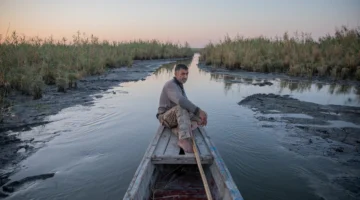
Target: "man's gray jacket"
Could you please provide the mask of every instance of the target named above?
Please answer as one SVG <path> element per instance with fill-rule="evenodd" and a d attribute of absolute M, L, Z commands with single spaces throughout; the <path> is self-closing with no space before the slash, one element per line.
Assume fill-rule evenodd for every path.
<path fill-rule="evenodd" d="M 158 111 L 156 116 L 158 119 L 158 115 L 165 113 L 168 110 L 177 105 L 179 105 L 183 108 L 196 115 L 198 115 L 199 109 L 199 108 L 190 101 L 188 99 L 184 90 L 183 86 L 184 85 L 180 82 L 174 77 L 173 79 L 166 82 L 162 90 L 160 97 Z"/>

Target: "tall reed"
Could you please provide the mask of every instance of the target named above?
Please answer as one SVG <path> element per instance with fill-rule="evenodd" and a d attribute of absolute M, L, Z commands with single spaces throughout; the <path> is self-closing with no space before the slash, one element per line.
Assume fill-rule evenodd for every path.
<path fill-rule="evenodd" d="M 42 98 L 43 89 L 45 85 L 57 85 L 59 91 L 64 91 L 68 88 L 76 87 L 76 80 L 86 76 L 100 74 L 109 68 L 126 66 L 130 67 L 134 60 L 174 58 L 192 57 L 193 53 L 187 42 L 184 45 L 167 42 L 163 43 L 157 40 L 138 40 L 127 42 L 112 42 L 105 40 L 101 41 L 93 35 L 87 36 L 78 32 L 73 37 L 71 41 L 66 38 L 59 40 L 54 40 L 52 36 L 47 38 L 29 37 L 13 32 L 10 36 L 0 37 L 0 104 L 3 103 L 4 96 L 11 90 L 17 90 L 26 95 L 32 95 L 35 99 Z"/>
<path fill-rule="evenodd" d="M 249 71 L 262 72 L 274 72 L 285 73 L 294 76 L 302 76 L 311 77 L 315 76 L 326 77 L 332 77 L 338 79 L 353 79 L 360 80 L 360 27 L 351 30 L 343 25 L 341 29 L 336 29 L 334 35 L 327 35 L 320 38 L 316 41 L 308 34 L 304 33 L 300 34 L 296 33 L 291 38 L 287 32 L 281 37 L 271 38 L 260 37 L 254 38 L 244 38 L 238 36 L 232 39 L 228 35 L 217 44 L 209 43 L 201 52 L 200 61 L 208 65 L 213 65 L 217 67 L 224 67 L 230 69 L 241 69 Z"/>

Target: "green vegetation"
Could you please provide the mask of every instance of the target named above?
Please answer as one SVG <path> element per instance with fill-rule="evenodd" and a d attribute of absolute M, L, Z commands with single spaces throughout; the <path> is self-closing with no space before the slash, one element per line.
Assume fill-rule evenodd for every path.
<path fill-rule="evenodd" d="M 266 73 L 270 72 L 285 73 L 294 76 L 300 76 L 311 77 L 315 76 L 326 77 L 332 77 L 336 79 L 355 79 L 360 81 L 360 27 L 357 29 L 349 29 L 344 26 L 340 29 L 336 29 L 334 36 L 327 35 L 316 41 L 312 38 L 310 34 L 300 34 L 295 33 L 295 36 L 291 37 L 286 33 L 280 38 L 270 39 L 262 37 L 247 39 L 240 37 L 232 39 L 227 36 L 218 44 L 209 44 L 202 50 L 201 54 L 200 61 L 208 65 L 213 65 L 217 67 L 224 67 L 230 69 L 241 69 L 249 71 L 262 72 Z"/>
<path fill-rule="evenodd" d="M 202 48 L 192 48 L 193 53 L 202 53 L 200 52 L 204 49 Z"/>
<path fill-rule="evenodd" d="M 26 95 L 32 95 L 34 99 L 42 98 L 43 89 L 45 85 L 57 85 L 59 91 L 64 91 L 68 88 L 76 87 L 76 80 L 86 76 L 100 74 L 109 68 L 127 66 L 131 66 L 134 60 L 176 58 L 190 57 L 194 54 L 188 44 L 183 45 L 168 43 L 162 43 L 156 40 L 146 41 L 133 41 L 124 43 L 104 41 L 100 42 L 98 38 L 92 35 L 88 37 L 83 34 L 78 33 L 73 36 L 73 40 L 69 41 L 65 38 L 59 41 L 55 41 L 52 37 L 43 39 L 38 37 L 30 38 L 29 39 L 14 32 L 4 38 L 0 37 L 0 104 L 3 103 L 3 98 L 9 91 L 14 90 L 20 91 Z"/>

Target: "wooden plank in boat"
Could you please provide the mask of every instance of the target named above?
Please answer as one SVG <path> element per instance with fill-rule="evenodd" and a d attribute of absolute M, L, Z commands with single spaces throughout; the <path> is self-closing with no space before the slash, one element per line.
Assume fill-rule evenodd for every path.
<path fill-rule="evenodd" d="M 167 146 L 164 154 L 165 156 L 170 155 L 168 156 L 172 155 L 175 156 L 180 154 L 180 148 L 177 143 L 178 143 L 178 136 L 171 132 L 170 135 L 171 135 L 170 138 L 169 142 Z"/>
<path fill-rule="evenodd" d="M 194 153 L 187 153 L 180 155 L 180 148 L 177 144 L 178 140 L 178 136 L 173 133 L 169 128 L 165 128 L 152 157 L 152 163 L 155 164 L 196 164 L 196 159 Z M 213 161 L 213 157 L 210 152 L 202 135 L 198 129 L 196 129 L 195 134 L 197 138 L 196 141 L 200 154 L 201 162 L 204 164 L 211 164 Z"/>
<path fill-rule="evenodd" d="M 194 130 L 194 133 L 197 146 L 200 153 L 201 158 L 202 157 L 207 156 L 211 156 L 211 154 L 205 141 L 204 137 L 198 128 Z"/>
<path fill-rule="evenodd" d="M 155 151 L 154 150 L 154 155 L 159 156 L 157 155 L 162 155 L 164 154 L 169 142 L 171 135 L 175 135 L 171 132 L 171 130 L 167 128 L 164 128 L 163 132 L 162 132 L 157 145 Z"/>
<path fill-rule="evenodd" d="M 155 158 L 152 159 L 152 163 L 155 164 L 196 164 L 196 159 L 194 155 L 189 154 L 187 155 L 169 155 L 159 156 Z M 209 164 L 213 163 L 213 157 L 209 155 L 210 156 L 203 156 L 200 158 L 202 164 Z"/>

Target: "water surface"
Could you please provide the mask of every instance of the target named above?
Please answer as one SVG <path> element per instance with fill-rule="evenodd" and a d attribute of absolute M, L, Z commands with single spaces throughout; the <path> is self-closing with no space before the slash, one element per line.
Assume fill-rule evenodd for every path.
<path fill-rule="evenodd" d="M 12 195 L 7 199 L 122 199 L 125 192 L 146 150 L 158 127 L 158 122 L 155 117 L 162 85 L 173 76 L 173 65 L 165 65 L 143 81 L 123 83 L 109 90 L 117 93 L 104 92 L 102 98 L 94 98 L 94 106 L 76 106 L 62 110 L 59 114 L 48 117 L 53 122 L 26 132 L 20 133 L 23 138 L 35 136 L 42 148 L 21 163 L 21 170 L 10 178 L 16 180 L 29 176 L 52 172 L 56 173 L 54 177 L 46 180 L 34 182 L 26 185 Z M 258 93 L 288 94 L 295 98 L 316 103 L 359 106 L 359 90 L 355 88 L 313 83 L 294 83 L 278 79 L 270 80 L 274 85 L 261 87 L 250 84 L 260 81 L 255 78 L 243 78 L 242 83 L 228 82 L 237 78 L 229 76 L 213 75 L 198 68 L 198 55 L 194 56 L 190 66 L 189 80 L 184 86 L 189 98 L 209 114 L 207 131 L 222 156 L 240 191 L 245 199 L 319 199 L 319 194 L 333 200 L 342 195 L 338 190 L 329 184 L 330 174 L 334 175 L 342 173 L 341 165 L 325 158 L 302 156 L 290 151 L 281 145 L 281 140 L 287 133 L 285 129 L 277 128 L 263 128 L 252 110 L 236 104 L 247 96 Z M 309 117 L 294 114 L 293 117 Z"/>

